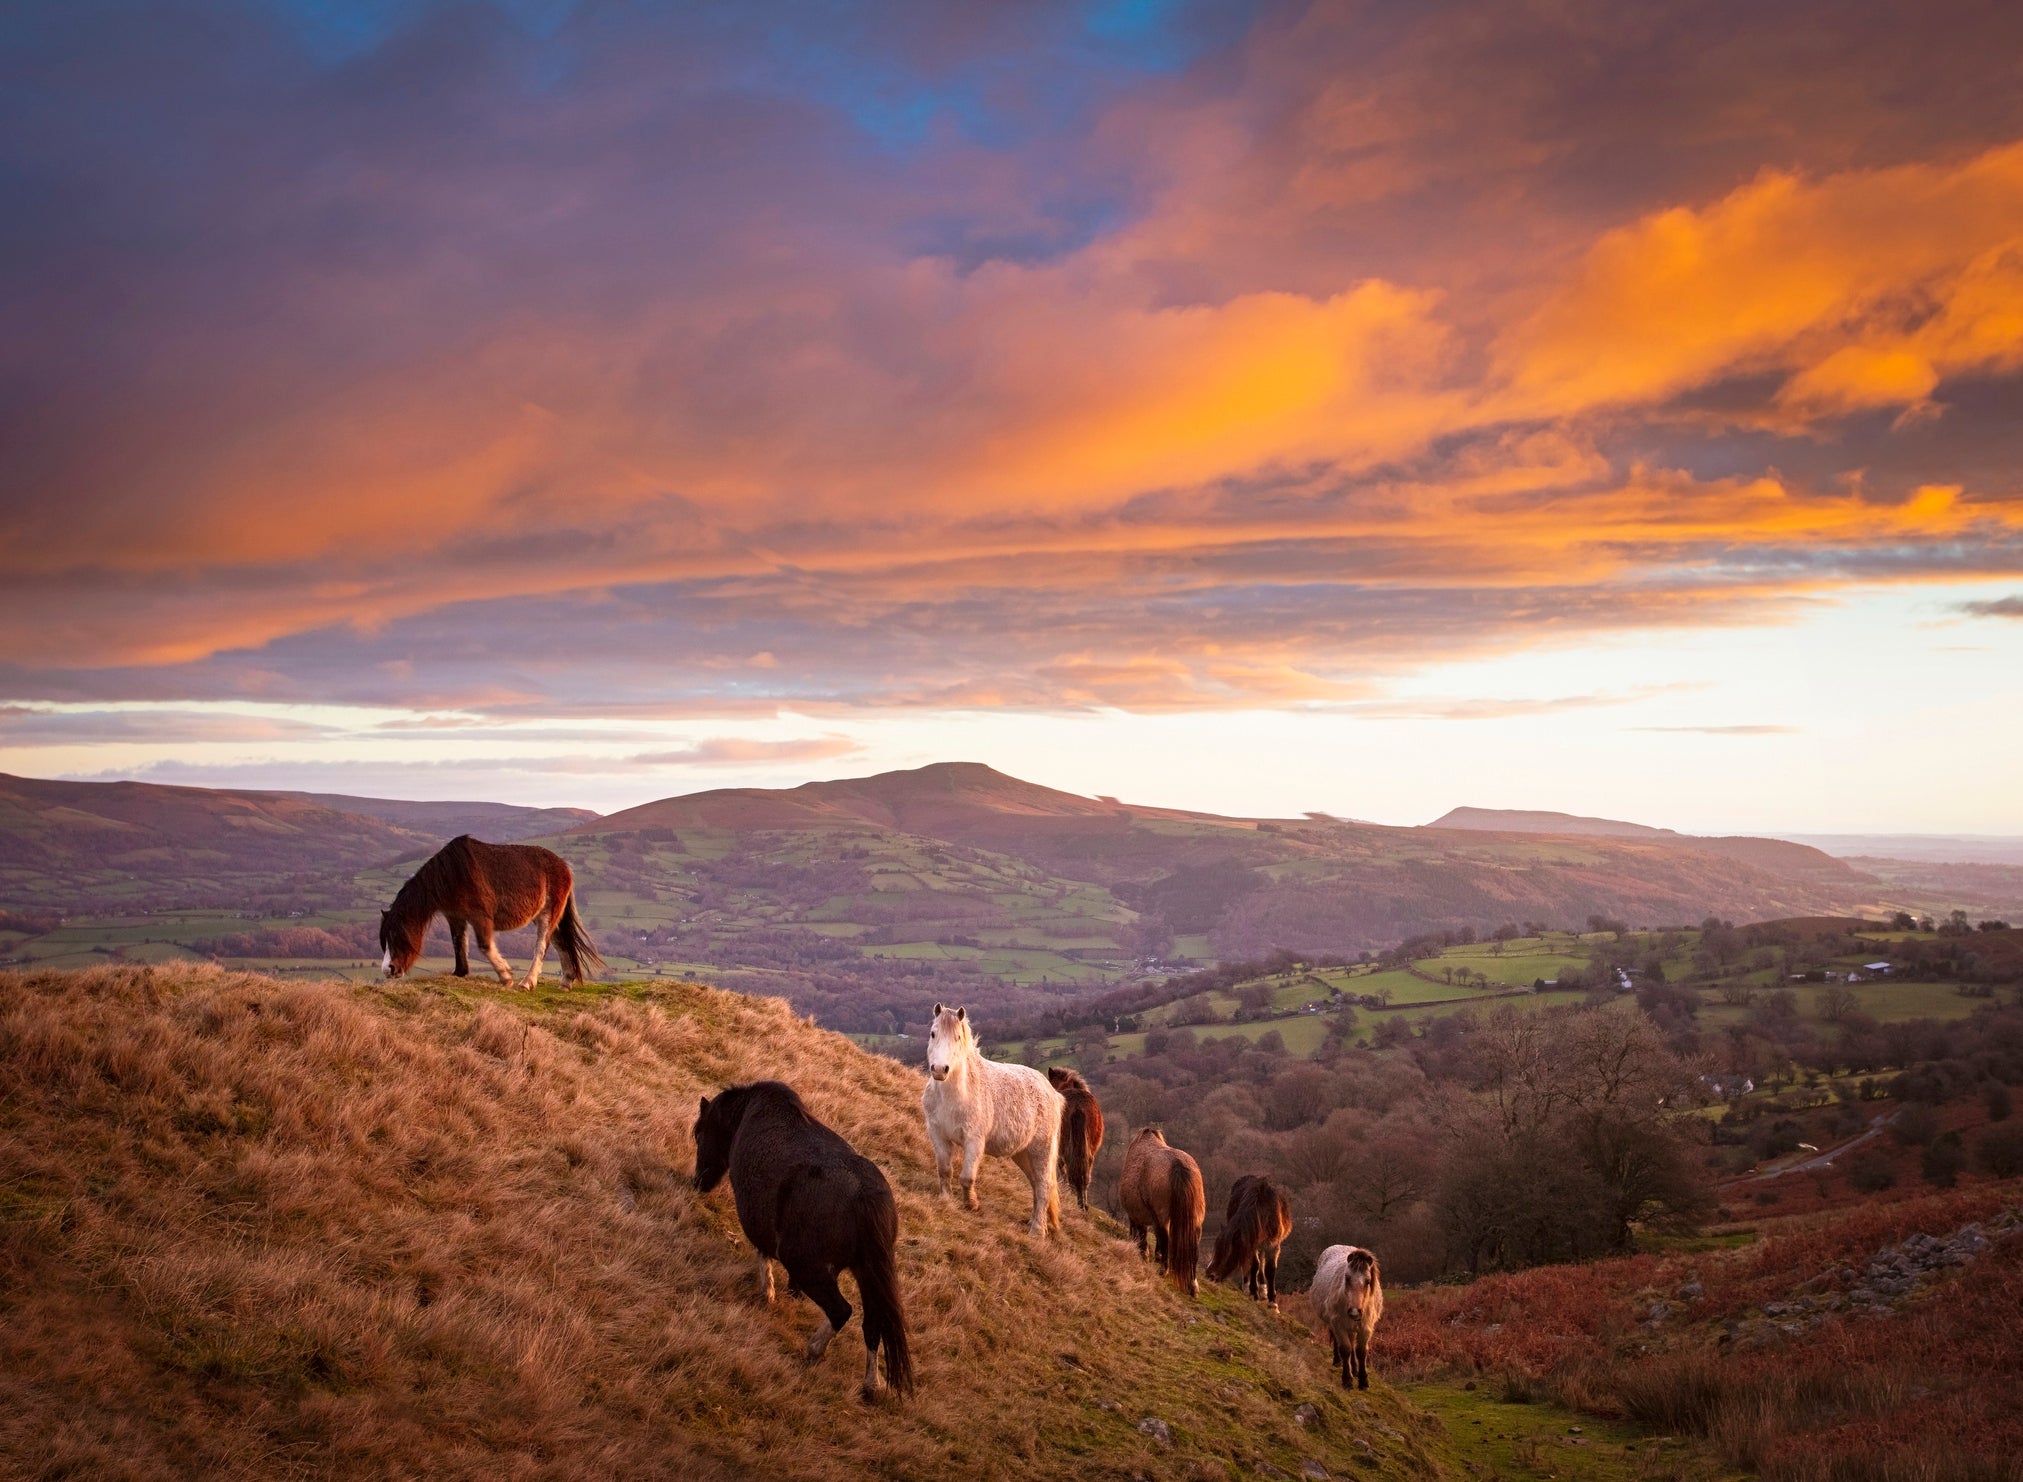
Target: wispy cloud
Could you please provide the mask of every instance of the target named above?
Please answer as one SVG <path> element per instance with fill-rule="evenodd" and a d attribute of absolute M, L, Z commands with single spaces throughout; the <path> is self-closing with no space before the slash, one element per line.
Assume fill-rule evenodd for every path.
<path fill-rule="evenodd" d="M 830 737 L 768 741 L 739 738 L 710 738 L 676 750 L 638 754 L 625 758 L 627 767 L 709 767 L 775 765 L 834 759 L 862 752 L 861 744 L 847 737 Z"/>
<path fill-rule="evenodd" d="M 1974 601 L 1958 604 L 1957 610 L 1974 617 L 2023 618 L 2023 594 L 1982 601 Z"/>
<path fill-rule="evenodd" d="M 1795 726 L 1768 724 L 1736 724 L 1726 725 L 1642 726 L 1628 729 L 1647 732 L 1695 734 L 1725 736 L 1754 736 L 1800 734 L 1803 728 Z"/>

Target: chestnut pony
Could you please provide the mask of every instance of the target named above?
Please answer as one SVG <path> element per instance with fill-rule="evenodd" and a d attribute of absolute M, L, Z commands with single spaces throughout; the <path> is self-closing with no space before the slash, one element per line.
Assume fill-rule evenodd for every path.
<path fill-rule="evenodd" d="M 1153 1238 L 1158 1267 L 1192 1298 L 1198 1291 L 1197 1269 L 1200 1234 L 1205 1214 L 1205 1199 L 1199 1166 L 1189 1154 L 1168 1145 L 1159 1129 L 1148 1127 L 1136 1131 L 1125 1155 L 1120 1184 L 1120 1201 L 1142 1259 L 1148 1232 Z"/>
<path fill-rule="evenodd" d="M 403 976 L 419 958 L 429 922 L 439 912 L 447 919 L 454 946 L 456 976 L 470 975 L 465 933 L 470 929 L 504 985 L 513 986 L 512 969 L 495 944 L 494 933 L 537 923 L 537 937 L 524 990 L 536 987 L 551 942 L 562 958 L 566 986 L 605 966 L 586 933 L 574 902 L 572 873 L 566 862 L 547 848 L 525 844 L 494 845 L 463 835 L 452 840 L 421 866 L 403 886 L 381 918 L 382 971 L 389 977 Z"/>

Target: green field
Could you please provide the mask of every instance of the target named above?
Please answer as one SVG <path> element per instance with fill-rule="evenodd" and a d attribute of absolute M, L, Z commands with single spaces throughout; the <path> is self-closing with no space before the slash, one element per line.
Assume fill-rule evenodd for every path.
<path fill-rule="evenodd" d="M 1379 1024 L 1396 1018 L 1418 1030 L 1431 1020 L 1464 1011 L 1487 1012 L 1506 1006 L 1524 1013 L 1587 1002 L 1586 990 L 1531 991 L 1532 982 L 1586 969 L 1589 958 L 1572 953 L 1613 938 L 1559 934 L 1505 943 L 1500 953 L 1489 943 L 1464 944 L 1412 963 L 1413 970 L 1361 967 L 1296 970 L 1206 995 L 1217 1021 L 1188 1026 L 1197 1038 L 1237 1036 L 1254 1041 L 1275 1030 L 1293 1055 L 1315 1054 L 1327 1037 L 1332 1013 L 1303 1014 L 1301 1007 L 1339 991 L 1348 997 L 1356 1019 L 1350 1042 L 1366 1042 Z M 1723 979 L 1764 991 L 1789 988 L 1797 1002 L 1801 1019 L 1826 1029 L 1820 995 L 1831 986 L 1852 991 L 1860 1011 L 1883 1023 L 1963 1017 L 1988 1000 L 1962 995 L 1951 982 L 1871 980 L 1853 984 L 1792 982 L 1778 966 L 1756 968 L 1737 963 Z M 1660 949 L 1668 936 L 1676 939 L 1672 951 L 1662 954 L 1668 978 L 1700 1000 L 1698 1023 L 1713 1031 L 1748 1021 L 1751 1007 L 1725 1003 L 1718 984 L 1681 982 L 1690 968 L 1698 931 L 1632 933 L 1626 944 L 1641 961 Z M 1109 1058 L 1120 1061 L 1143 1053 L 1147 1029 L 1173 1027 L 1177 1004 L 1167 1003 L 1138 1014 L 1142 1030 L 1109 1036 Z M 1244 992 L 1259 982 L 1271 985 L 1273 1014 L 1241 1023 L 1234 1019 Z M 1829 970 L 1845 971 L 1873 958 L 1873 943 L 1903 933 L 1864 934 L 1862 951 L 1832 959 Z M 1066 1062 L 1075 1052 L 1070 1036 L 1041 1040 L 1036 1048 L 1047 1063 Z M 1487 988 L 1442 981 L 1448 968 L 1481 973 L 1491 981 Z M 1384 1006 L 1373 1008 L 1360 1001 L 1366 996 L 1381 996 Z M 1025 1046 L 1016 1042 L 996 1053 L 1023 1054 Z"/>

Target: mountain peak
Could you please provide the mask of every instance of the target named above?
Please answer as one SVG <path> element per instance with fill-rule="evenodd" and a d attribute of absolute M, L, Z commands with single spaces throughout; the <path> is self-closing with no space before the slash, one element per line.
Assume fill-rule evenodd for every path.
<path fill-rule="evenodd" d="M 857 778 L 810 782 L 788 789 L 742 788 L 713 790 L 659 800 L 583 824 L 571 832 L 608 832 L 650 827 L 794 828 L 868 823 L 917 833 L 932 833 L 973 822 L 1012 817 L 1102 817 L 1118 813 L 1118 807 L 1009 776 L 979 761 L 939 762 Z"/>

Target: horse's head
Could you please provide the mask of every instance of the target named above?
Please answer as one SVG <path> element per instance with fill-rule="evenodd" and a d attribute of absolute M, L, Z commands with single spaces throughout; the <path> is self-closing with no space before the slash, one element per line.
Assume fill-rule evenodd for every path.
<path fill-rule="evenodd" d="M 379 933 L 379 942 L 382 948 L 382 974 L 389 979 L 401 977 L 412 967 L 420 955 L 419 934 L 402 929 L 390 909 L 381 913 Z"/>
<path fill-rule="evenodd" d="M 1346 1306 L 1351 1319 L 1360 1320 L 1362 1313 L 1378 1283 L 1378 1264 L 1372 1252 L 1361 1248 L 1354 1248 L 1349 1253 L 1346 1260 L 1344 1281 Z"/>
<path fill-rule="evenodd" d="M 698 1192 L 707 1193 L 716 1187 L 728 1171 L 731 1145 L 735 1127 L 724 1103 L 727 1098 L 720 1095 L 714 1102 L 708 1097 L 701 1097 L 698 1116 L 693 1127 L 696 1155 L 693 1185 Z"/>
<path fill-rule="evenodd" d="M 1046 1072 L 1049 1081 L 1055 1089 L 1064 1092 L 1083 1085 L 1081 1077 L 1072 1069 L 1057 1066 L 1049 1068 Z"/>
<path fill-rule="evenodd" d="M 1137 1130 L 1132 1139 L 1134 1145 L 1141 1142 L 1150 1142 L 1160 1146 L 1167 1145 L 1162 1130 L 1156 1127 L 1147 1126 Z"/>
<path fill-rule="evenodd" d="M 937 1002 L 930 1025 L 927 1052 L 927 1066 L 931 1077 L 936 1081 L 945 1081 L 957 1063 L 966 1058 L 975 1049 L 975 1036 L 966 1016 L 966 1008 L 947 1008 Z"/>

